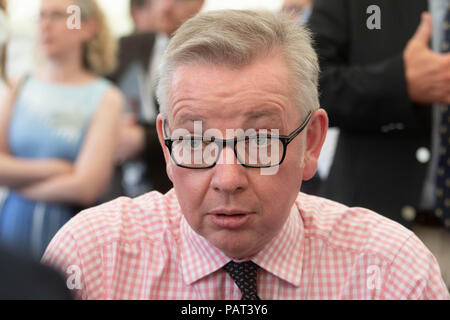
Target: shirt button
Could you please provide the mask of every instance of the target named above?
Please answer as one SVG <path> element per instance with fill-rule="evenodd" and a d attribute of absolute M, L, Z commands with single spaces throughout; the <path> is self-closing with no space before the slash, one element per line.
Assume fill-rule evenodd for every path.
<path fill-rule="evenodd" d="M 420 147 L 416 152 L 416 157 L 417 161 L 424 164 L 428 162 L 430 159 L 431 155 L 430 151 L 426 148 L 424 147 Z"/>
<path fill-rule="evenodd" d="M 413 221 L 416 217 L 416 210 L 411 206 L 404 206 L 401 210 L 401 216 L 407 221 Z"/>

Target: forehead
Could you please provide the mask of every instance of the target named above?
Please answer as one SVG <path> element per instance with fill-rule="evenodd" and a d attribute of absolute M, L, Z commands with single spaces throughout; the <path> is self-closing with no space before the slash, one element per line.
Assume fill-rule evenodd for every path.
<path fill-rule="evenodd" d="M 219 118 L 224 119 L 243 117 L 254 117 L 254 114 L 272 116 L 276 114 L 281 118 L 288 118 L 297 113 L 292 87 L 291 74 L 284 59 L 278 55 L 260 58 L 245 67 L 235 68 L 226 65 L 198 64 L 179 65 L 173 74 L 170 85 L 170 93 L 168 107 L 169 118 L 173 118 L 175 122 L 181 117 L 188 115 L 196 115 L 203 119 Z"/>
<path fill-rule="evenodd" d="M 70 0 L 42 0 L 41 5 L 41 9 L 52 9 L 63 10 L 65 11 L 70 5 L 74 4 L 74 1 Z"/>

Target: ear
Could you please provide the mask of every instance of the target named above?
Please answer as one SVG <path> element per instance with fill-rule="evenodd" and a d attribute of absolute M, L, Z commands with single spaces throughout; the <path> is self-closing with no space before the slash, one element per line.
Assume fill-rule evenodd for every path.
<path fill-rule="evenodd" d="M 170 156 L 169 151 L 165 144 L 164 140 L 163 129 L 163 123 L 164 119 L 162 115 L 160 114 L 159 114 L 156 121 L 158 137 L 161 147 L 162 147 L 166 163 L 166 171 L 170 180 L 173 182 L 172 175 L 172 167 L 173 163 Z M 167 120 L 166 122 L 166 127 L 167 125 Z"/>
<path fill-rule="evenodd" d="M 312 178 L 315 174 L 317 170 L 317 166 L 318 160 L 323 144 L 325 140 L 328 127 L 328 117 L 326 111 L 321 109 L 315 111 L 312 115 L 307 129 L 306 144 L 306 148 L 304 158 L 304 162 L 305 166 L 303 170 L 303 180 L 308 180 Z"/>

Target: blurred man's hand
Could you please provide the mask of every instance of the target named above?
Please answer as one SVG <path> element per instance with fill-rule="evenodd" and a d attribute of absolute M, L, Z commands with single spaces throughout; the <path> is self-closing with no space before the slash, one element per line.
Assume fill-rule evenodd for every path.
<path fill-rule="evenodd" d="M 432 51 L 429 47 L 432 31 L 432 20 L 430 13 L 423 13 L 421 23 L 413 37 L 409 41 L 403 53 L 408 91 L 411 101 L 422 104 L 441 103 L 450 103 L 450 54 L 438 54 Z"/>

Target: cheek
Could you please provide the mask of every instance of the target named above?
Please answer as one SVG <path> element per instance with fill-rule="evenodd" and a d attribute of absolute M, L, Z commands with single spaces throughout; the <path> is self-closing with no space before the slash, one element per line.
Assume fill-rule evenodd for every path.
<path fill-rule="evenodd" d="M 255 188 L 255 192 L 257 195 L 260 202 L 264 204 L 262 208 L 270 208 L 270 212 L 278 211 L 279 212 L 284 212 L 286 208 L 290 207 L 292 201 L 297 197 L 301 184 L 301 179 L 297 177 L 299 175 L 294 174 L 294 170 L 290 170 L 287 175 L 281 172 L 275 177 L 264 182 L 260 182 Z"/>
<path fill-rule="evenodd" d="M 177 167 L 171 169 L 174 187 L 179 203 L 186 220 L 193 230 L 201 234 L 204 227 L 203 212 L 205 211 L 204 206 L 206 199 L 209 182 L 208 175 L 202 172 L 193 172 L 190 170 Z"/>
<path fill-rule="evenodd" d="M 195 210 L 199 210 L 208 190 L 210 178 L 207 172 L 198 171 L 180 168 L 175 165 L 169 165 L 169 171 L 179 200 L 183 208 L 189 208 L 189 211 Z"/>
<path fill-rule="evenodd" d="M 299 157 L 294 159 L 287 159 L 279 168 L 277 174 L 270 176 L 263 176 L 261 175 L 254 177 L 252 185 L 258 198 L 263 205 L 264 208 L 269 208 L 266 213 L 271 216 L 267 218 L 269 222 L 275 219 L 285 212 L 289 212 L 292 205 L 297 197 L 300 190 L 302 178 L 301 160 Z"/>
<path fill-rule="evenodd" d="M 72 30 L 67 29 L 64 25 L 64 27 L 58 26 L 58 30 L 54 30 L 54 34 L 55 44 L 57 44 L 59 48 L 63 49 L 66 48 L 72 47 L 76 44 L 79 43 L 79 37 L 78 33 L 77 33 Z"/>
<path fill-rule="evenodd" d="M 88 37 L 87 35 L 83 33 L 79 30 L 70 30 L 66 28 L 67 32 L 68 39 L 70 39 L 72 43 L 77 43 L 81 44 L 84 40 L 84 39 Z"/>
<path fill-rule="evenodd" d="M 302 179 L 302 174 L 306 164 L 305 153 L 305 147 L 306 141 L 303 141 L 303 136 L 300 136 L 298 141 L 294 141 L 289 147 L 287 151 L 288 153 L 285 160 L 286 164 L 286 167 L 289 167 L 292 173 L 293 177 L 294 175 L 300 179 Z"/>

